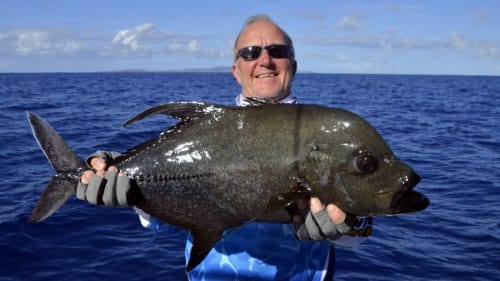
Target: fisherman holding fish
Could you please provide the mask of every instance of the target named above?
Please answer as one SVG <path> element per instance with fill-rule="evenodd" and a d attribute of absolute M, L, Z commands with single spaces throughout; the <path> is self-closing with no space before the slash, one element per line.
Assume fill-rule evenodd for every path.
<path fill-rule="evenodd" d="M 249 279 L 270 280 L 333 280 L 335 261 L 334 245 L 355 246 L 364 240 L 371 232 L 371 217 L 358 218 L 343 211 L 333 204 L 324 205 L 319 198 L 313 197 L 296 203 L 288 209 L 292 223 L 286 224 L 259 222 L 249 223 L 220 240 L 203 261 L 188 273 L 189 280 L 245 280 Z M 267 16 L 262 15 L 249 18 L 235 40 L 232 73 L 242 88 L 241 94 L 236 97 L 236 105 L 247 106 L 251 101 L 247 98 L 257 98 L 282 103 L 297 103 L 296 99 L 291 95 L 291 85 L 297 70 L 292 40 L 284 31 Z M 113 166 L 108 168 L 107 162 L 118 155 L 108 152 L 98 152 L 88 158 L 87 163 L 97 172 L 87 171 L 81 177 L 76 196 L 93 204 L 104 204 L 110 206 L 120 206 L 127 205 L 126 193 L 130 186 L 128 177 Z M 139 209 L 135 209 L 140 215 L 142 225 L 148 228 L 158 229 L 158 221 Z M 192 242 L 191 237 L 187 240 L 186 259 L 190 256 Z M 104 189 L 99 191 L 100 186 Z"/>

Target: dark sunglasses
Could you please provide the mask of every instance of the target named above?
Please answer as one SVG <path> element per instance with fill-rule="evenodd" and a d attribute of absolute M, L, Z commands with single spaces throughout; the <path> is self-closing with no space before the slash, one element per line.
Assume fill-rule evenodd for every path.
<path fill-rule="evenodd" d="M 286 45 L 275 44 L 273 45 L 269 45 L 264 47 L 258 46 L 250 46 L 242 48 L 238 51 L 238 57 L 242 57 L 241 58 L 246 61 L 252 61 L 258 59 L 262 53 L 263 49 L 267 50 L 270 57 L 273 58 L 290 58 L 293 56 L 293 52 L 290 46 Z"/>

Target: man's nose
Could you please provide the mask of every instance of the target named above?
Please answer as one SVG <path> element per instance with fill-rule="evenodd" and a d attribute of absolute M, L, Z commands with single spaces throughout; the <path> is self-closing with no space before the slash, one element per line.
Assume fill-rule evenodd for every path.
<path fill-rule="evenodd" d="M 268 65 L 272 64 L 272 59 L 270 55 L 269 54 L 267 49 L 263 49 L 261 54 L 258 60 L 259 61 L 259 65 Z"/>

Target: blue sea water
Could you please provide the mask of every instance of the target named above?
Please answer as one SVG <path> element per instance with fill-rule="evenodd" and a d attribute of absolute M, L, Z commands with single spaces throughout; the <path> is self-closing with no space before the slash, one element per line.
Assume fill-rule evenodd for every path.
<path fill-rule="evenodd" d="M 31 134 L 25 111 L 33 111 L 51 123 L 74 150 L 83 157 L 99 149 L 121 151 L 155 136 L 175 121 L 158 116 L 125 129 L 121 127 L 124 121 L 149 106 L 176 101 L 207 101 L 231 105 L 240 88 L 229 73 L 75 73 L 71 74 L 0 74 L 0 170 L 3 175 L 0 179 L 0 280 L 185 280 L 183 255 L 186 233 L 182 231 L 150 231 L 141 227 L 136 214 L 130 208 L 118 209 L 95 207 L 75 199 L 70 200 L 54 215 L 42 223 L 31 224 L 27 222 L 36 201 L 53 172 Z M 336 280 L 500 280 L 500 77 L 302 74 L 297 75 L 292 91 L 301 103 L 313 103 L 344 108 L 361 115 L 377 128 L 398 156 L 413 167 L 424 178 L 417 188 L 431 199 L 431 204 L 427 210 L 416 214 L 376 218 L 373 235 L 356 249 L 337 249 Z"/>

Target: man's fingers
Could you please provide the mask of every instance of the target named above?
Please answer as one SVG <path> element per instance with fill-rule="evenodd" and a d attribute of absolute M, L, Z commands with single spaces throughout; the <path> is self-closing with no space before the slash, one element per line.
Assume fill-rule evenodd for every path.
<path fill-rule="evenodd" d="M 127 175 L 122 172 L 121 171 L 118 175 L 116 185 L 116 197 L 118 205 L 119 206 L 128 206 L 127 196 L 128 192 L 130 189 L 130 180 L 127 176 Z"/>
<path fill-rule="evenodd" d="M 86 192 L 86 200 L 90 203 L 96 205 L 100 204 L 100 198 L 102 198 L 103 190 L 104 186 L 103 184 L 104 178 L 96 174 L 91 178 L 90 182 L 87 187 Z"/>
<path fill-rule="evenodd" d="M 107 164 L 105 160 L 99 157 L 93 157 L 89 162 L 93 169 L 98 170 L 96 171 L 102 170 L 106 170 L 107 168 Z"/>
<path fill-rule="evenodd" d="M 116 167 L 112 166 L 106 171 L 104 179 L 105 179 L 105 184 L 104 191 L 102 199 L 104 204 L 107 206 L 114 206 L 117 204 L 116 199 L 116 190 L 117 174 L 118 170 Z"/>
<path fill-rule="evenodd" d="M 306 239 L 319 240 L 335 240 L 343 234 L 348 232 L 351 228 L 344 222 L 346 219 L 346 213 L 334 204 L 330 204 L 326 206 L 322 203 L 320 199 L 316 197 L 312 197 L 309 201 L 310 211 L 307 215 L 304 223 L 301 217 L 298 216 L 291 219 L 295 227 L 297 237 L 302 240 Z"/>
<path fill-rule="evenodd" d="M 313 217 L 313 216 L 312 212 L 309 212 L 306 217 L 305 221 L 304 226 L 306 229 L 310 239 L 315 240 L 324 240 L 324 236 L 322 234 L 318 224 L 317 223 Z"/>
<path fill-rule="evenodd" d="M 85 200 L 86 199 L 85 196 L 86 196 L 87 184 L 82 183 L 82 181 L 79 181 L 77 187 L 76 193 L 76 197 L 81 200 Z"/>
<path fill-rule="evenodd" d="M 310 210 L 312 213 L 316 213 L 322 211 L 325 207 L 324 205 L 319 198 L 315 197 L 312 197 L 310 200 Z"/>
<path fill-rule="evenodd" d="M 107 170 L 103 169 L 99 169 L 94 172 L 90 170 L 84 172 L 80 178 L 77 188 L 76 195 L 78 199 L 85 200 L 94 205 L 104 205 L 113 207 L 128 206 L 127 195 L 130 189 L 130 180 L 125 173 L 119 172 L 118 168 L 114 166 L 110 166 Z M 106 163 L 101 158 L 95 158 L 91 160 L 93 167 L 100 168 L 107 167 L 102 163 Z"/>
<path fill-rule="evenodd" d="M 312 213 L 312 215 L 318 226 L 320 230 L 322 235 L 321 236 L 322 239 L 318 239 L 316 240 L 321 240 L 325 237 L 326 237 L 333 240 L 337 238 L 338 238 L 339 234 L 336 228 L 336 225 L 333 223 L 325 209 L 321 211 L 316 213 Z"/>
<path fill-rule="evenodd" d="M 95 174 L 97 176 L 101 178 L 104 178 L 106 173 L 106 170 L 97 170 Z"/>
<path fill-rule="evenodd" d="M 344 222 L 346 217 L 346 213 L 339 208 L 335 205 L 333 204 L 329 204 L 326 209 L 328 214 L 328 215 L 334 224 L 340 224 Z"/>
<path fill-rule="evenodd" d="M 92 172 L 94 171 L 88 170 L 84 172 L 80 179 L 80 182 L 85 185 L 87 185 L 90 181 L 91 177 L 96 173 Z"/>
<path fill-rule="evenodd" d="M 85 171 L 84 171 L 83 175 L 80 177 L 80 181 L 78 183 L 76 193 L 76 197 L 81 200 L 86 200 L 86 193 L 87 187 L 90 182 L 91 178 L 96 174 L 93 171 L 89 170 Z"/>

